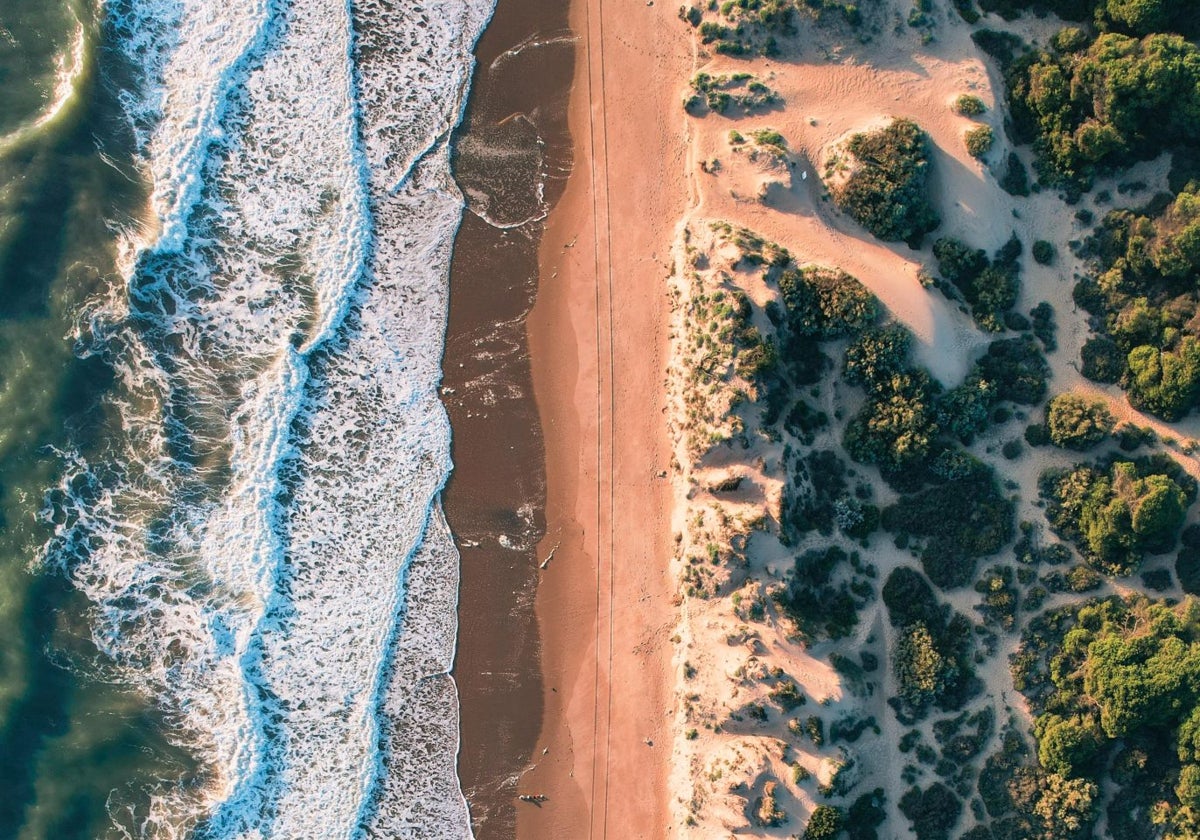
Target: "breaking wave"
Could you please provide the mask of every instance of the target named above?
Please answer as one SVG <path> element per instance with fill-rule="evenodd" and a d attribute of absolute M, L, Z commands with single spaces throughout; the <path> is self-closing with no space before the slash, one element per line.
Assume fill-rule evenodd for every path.
<path fill-rule="evenodd" d="M 464 203 L 450 176 L 448 140 L 462 113 L 475 41 L 491 13 L 491 0 L 246 0 L 110 0 L 105 14 L 112 36 L 141 73 L 141 84 L 123 98 L 152 194 L 146 224 L 127 238 L 123 275 L 78 319 L 77 353 L 102 356 L 118 374 L 109 409 L 115 431 L 103 446 L 63 454 L 69 468 L 44 509 L 55 533 L 45 552 L 92 601 L 95 641 L 121 677 L 153 698 L 165 712 L 172 738 L 197 755 L 196 776 L 163 787 L 126 832 L 146 838 L 465 838 L 471 832 L 455 773 L 458 705 L 449 672 L 456 633 L 457 556 L 437 502 L 450 468 L 448 422 L 437 392 L 446 319 L 450 252 Z"/>

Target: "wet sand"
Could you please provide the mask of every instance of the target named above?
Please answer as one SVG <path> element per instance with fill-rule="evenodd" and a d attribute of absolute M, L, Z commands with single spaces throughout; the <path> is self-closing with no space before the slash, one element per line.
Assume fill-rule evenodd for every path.
<path fill-rule="evenodd" d="M 451 301 L 445 358 L 444 396 L 452 426 L 454 471 L 444 495 L 446 513 L 462 557 L 459 611 L 460 631 L 454 674 L 459 688 L 462 721 L 459 772 L 478 840 L 516 837 L 517 778 L 530 759 L 542 719 L 542 683 L 534 604 L 539 564 L 534 548 L 544 530 L 545 474 L 543 441 L 533 392 L 524 318 L 533 304 L 537 287 L 540 220 L 505 229 L 492 224 L 511 225 L 541 213 L 562 194 L 571 149 L 564 119 L 574 60 L 572 44 L 565 37 L 566 7 L 556 0 L 502 0 L 476 49 L 478 64 L 465 119 L 456 137 L 455 175 L 470 204 L 455 242 L 451 274 Z M 561 40 L 544 46 L 520 47 L 539 35 Z M 533 191 L 540 179 L 545 185 L 544 205 Z"/>

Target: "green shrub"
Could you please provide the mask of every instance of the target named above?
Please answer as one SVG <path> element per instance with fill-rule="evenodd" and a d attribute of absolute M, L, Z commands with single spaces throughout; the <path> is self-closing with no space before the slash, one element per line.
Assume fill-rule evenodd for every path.
<path fill-rule="evenodd" d="M 1135 570 L 1145 553 L 1162 553 L 1173 546 L 1183 524 L 1187 509 L 1196 497 L 1196 483 L 1169 457 L 1159 455 L 1133 461 L 1117 458 L 1092 466 L 1080 466 L 1070 470 L 1054 469 L 1044 472 L 1039 483 L 1041 495 L 1047 500 L 1046 517 L 1055 529 L 1075 542 L 1092 564 L 1109 573 L 1128 574 Z"/>
<path fill-rule="evenodd" d="M 1018 135 L 1023 139 L 1035 139 L 1042 176 L 1072 189 L 1087 188 L 1095 175 L 1138 159 L 1150 158 L 1174 144 L 1187 145 L 1200 140 L 1200 48 L 1177 35 L 1152 34 L 1142 40 L 1111 32 L 1100 35 L 1086 51 L 1054 54 L 1042 51 L 1015 63 L 1008 75 L 1009 100 Z M 1135 5 L 1127 0 L 1113 0 L 1129 8 Z"/>
<path fill-rule="evenodd" d="M 1050 438 L 1047 426 L 1043 423 L 1027 425 L 1024 433 L 1024 437 L 1027 443 L 1032 447 L 1037 447 L 1044 446 L 1050 443 Z"/>
<path fill-rule="evenodd" d="M 858 621 L 858 610 L 865 605 L 864 599 L 855 595 L 848 581 L 835 581 L 835 573 L 846 563 L 847 553 L 835 545 L 823 549 L 810 549 L 796 558 L 792 576 L 787 585 L 775 591 L 774 598 L 783 613 L 793 620 L 801 636 L 807 639 L 816 639 L 823 636 L 832 639 L 844 638 L 852 633 Z M 796 700 L 798 705 L 803 695 L 795 695 L 781 686 L 779 696 L 771 695 L 782 704 Z"/>
<path fill-rule="evenodd" d="M 1113 340 L 1103 337 L 1094 337 L 1087 340 L 1081 349 L 1082 375 L 1093 381 L 1103 383 L 1114 383 L 1120 379 L 1125 369 L 1125 357 Z"/>
<path fill-rule="evenodd" d="M 923 568 L 937 586 L 947 588 L 965 585 L 973 578 L 975 559 L 995 553 L 1012 539 L 1014 506 L 1001 492 L 991 468 L 964 454 L 964 468 L 947 477 L 948 481 L 902 497 L 882 512 L 882 524 L 887 531 L 925 538 L 926 542 L 920 552 Z"/>
<path fill-rule="evenodd" d="M 877 788 L 871 792 L 860 795 L 848 808 L 843 825 L 848 840 L 878 840 L 877 828 L 883 824 L 887 816 L 885 808 L 886 799 L 883 788 Z"/>
<path fill-rule="evenodd" d="M 1032 247 L 1032 255 L 1035 261 L 1042 265 L 1048 265 L 1052 264 L 1056 256 L 1056 251 L 1055 247 L 1051 242 L 1044 240 L 1036 240 Z"/>
<path fill-rule="evenodd" d="M 859 462 L 878 465 L 885 475 L 896 475 L 927 459 L 938 433 L 934 401 L 937 386 L 925 371 L 908 371 L 894 376 L 874 394 L 847 425 L 843 438 L 843 446 L 850 457 Z"/>
<path fill-rule="evenodd" d="M 885 241 L 903 241 L 917 248 L 926 234 L 938 227 L 940 220 L 928 197 L 927 182 L 930 163 L 930 149 L 928 137 L 914 122 L 900 119 L 881 129 L 851 136 L 846 149 L 853 161 L 847 181 L 832 190 L 835 201 L 842 209 L 876 236 Z"/>
<path fill-rule="evenodd" d="M 960 115 L 969 116 L 977 116 L 984 113 L 987 109 L 985 104 L 980 97 L 972 94 L 962 94 L 955 100 L 954 107 L 954 111 Z"/>
<path fill-rule="evenodd" d="M 750 136 L 758 145 L 768 147 L 780 153 L 786 153 L 787 149 L 787 142 L 783 135 L 773 129 L 762 129 L 749 132 Z"/>
<path fill-rule="evenodd" d="M 822 340 L 840 337 L 858 332 L 875 322 L 880 314 L 880 306 L 875 296 L 855 279 L 843 271 L 816 266 L 783 269 L 778 280 L 789 327 L 794 335 L 811 336 Z"/>
<path fill-rule="evenodd" d="M 1030 312 L 1033 333 L 1043 345 L 1044 349 L 1048 352 L 1054 351 L 1057 347 L 1056 336 L 1056 325 L 1053 307 L 1047 301 L 1041 301 Z"/>
<path fill-rule="evenodd" d="M 1108 437 L 1115 425 L 1115 419 L 1102 401 L 1089 400 L 1079 395 L 1067 392 L 1056 396 L 1049 403 L 1047 409 L 1047 425 L 1050 441 L 1059 447 L 1081 451 L 1090 449 Z"/>
<path fill-rule="evenodd" d="M 936 782 L 924 790 L 914 787 L 905 793 L 899 803 L 900 810 L 911 823 L 918 840 L 948 840 L 951 831 L 958 822 L 963 808 L 962 803 L 950 788 L 940 782 Z"/>
<path fill-rule="evenodd" d="M 1000 178 L 1000 186 L 1009 194 L 1020 197 L 1027 197 L 1030 193 L 1029 178 L 1027 169 L 1016 152 L 1010 152 L 1006 159 L 1004 175 Z"/>
<path fill-rule="evenodd" d="M 982 249 L 973 249 L 955 238 L 941 238 L 934 243 L 933 252 L 938 262 L 939 274 L 958 288 L 972 308 L 972 314 L 982 327 L 995 331 L 1003 330 L 1003 317 L 1016 301 L 1020 288 L 1019 275 L 1019 263 L 1002 249 L 995 261 L 989 261 Z M 1019 249 L 1019 240 L 1012 239 L 1016 244 Z"/>
<path fill-rule="evenodd" d="M 964 141 L 969 154 L 976 158 L 982 158 L 990 151 L 994 144 L 995 136 L 991 126 L 982 125 L 964 132 Z"/>
<path fill-rule="evenodd" d="M 841 833 L 844 819 L 840 808 L 825 804 L 816 806 L 802 836 L 803 840 L 833 840 Z"/>
<path fill-rule="evenodd" d="M 995 386 L 997 400 L 1007 400 L 1020 404 L 1035 405 L 1040 403 L 1045 397 L 1049 368 L 1044 358 L 1032 340 L 1027 338 L 1000 339 L 989 345 L 987 352 L 977 363 L 976 374 Z"/>

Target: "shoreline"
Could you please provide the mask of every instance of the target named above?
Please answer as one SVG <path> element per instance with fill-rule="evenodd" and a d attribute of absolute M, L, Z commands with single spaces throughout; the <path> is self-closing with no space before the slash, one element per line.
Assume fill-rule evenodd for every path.
<path fill-rule="evenodd" d="M 484 219 L 507 211 L 536 220 L 541 206 L 554 204 L 565 180 L 556 175 L 569 148 L 565 122 L 565 102 L 571 79 L 572 58 L 562 44 L 531 50 L 515 50 L 548 27 L 566 26 L 566 15 L 553 0 L 500 0 L 474 50 L 476 66 L 461 125 L 454 135 L 454 176 L 468 203 L 455 239 L 442 394 L 451 422 L 454 469 L 442 497 L 461 560 L 457 641 L 453 669 L 459 700 L 458 776 L 477 840 L 502 840 L 516 835 L 517 782 L 532 753 L 541 718 L 540 666 L 533 603 L 539 562 L 534 548 L 544 531 L 545 480 L 542 437 L 533 397 L 524 321 L 536 294 L 538 241 L 543 223 L 493 225 Z M 505 178 L 515 164 L 523 177 Z M 539 199 L 533 188 L 542 183 L 547 194 Z"/>

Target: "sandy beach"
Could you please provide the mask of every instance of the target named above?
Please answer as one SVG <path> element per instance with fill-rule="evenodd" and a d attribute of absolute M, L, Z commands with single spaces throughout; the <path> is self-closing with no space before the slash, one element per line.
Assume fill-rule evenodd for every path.
<path fill-rule="evenodd" d="M 604 837 L 652 838 L 664 836 L 668 825 L 667 780 L 674 704 L 670 638 L 675 624 L 674 585 L 670 574 L 671 526 L 670 446 L 663 417 L 668 313 L 665 281 L 674 226 L 685 209 L 685 123 L 678 107 L 678 83 L 690 69 L 689 36 L 667 6 L 577 0 L 571 6 L 571 28 L 579 38 L 569 120 L 575 151 L 573 174 L 543 238 L 538 300 L 528 322 L 535 391 L 546 445 L 547 483 L 546 535 L 538 554 L 551 560 L 541 574 L 536 604 L 541 641 L 545 712 L 531 767 L 522 779 L 521 790 L 548 796 L 549 802 L 519 811 L 517 835 L 523 838 Z"/>

